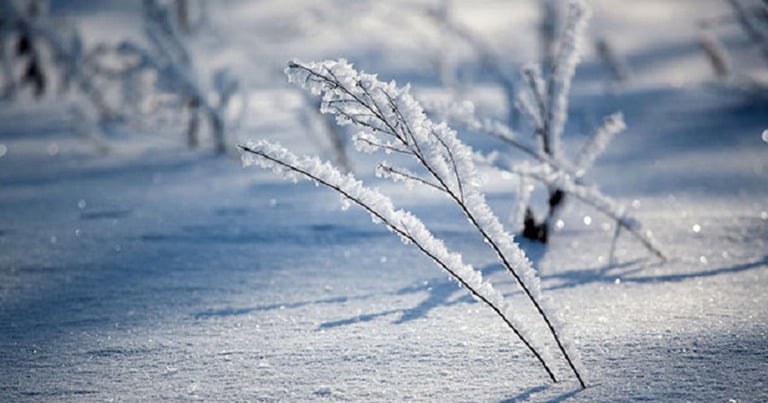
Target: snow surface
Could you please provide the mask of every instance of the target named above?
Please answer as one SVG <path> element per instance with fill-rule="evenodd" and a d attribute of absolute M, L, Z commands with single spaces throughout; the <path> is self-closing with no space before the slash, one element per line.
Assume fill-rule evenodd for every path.
<path fill-rule="evenodd" d="M 603 69 L 589 51 L 576 72 L 563 148 L 584 142 L 590 121 L 620 110 L 627 124 L 586 176 L 605 193 L 625 203 L 662 246 L 670 261 L 660 262 L 628 235 L 620 238 L 617 265 L 607 263 L 613 229 L 610 220 L 586 206 L 569 202 L 549 248 L 523 245 L 541 273 L 543 293 L 551 297 L 578 344 L 589 387 L 581 391 L 564 366 L 556 369 L 563 381 L 551 385 L 542 369 L 492 312 L 475 301 L 428 260 L 355 207 L 341 212 L 338 196 L 311 184 L 286 182 L 270 172 L 242 168 L 238 159 L 214 156 L 211 150 L 187 151 L 182 137 L 114 127 L 104 137 L 111 151 L 102 155 L 90 140 L 72 135 L 73 117 L 55 95 L 37 103 L 27 99 L 0 106 L 0 401 L 409 401 L 768 401 L 768 143 L 760 136 L 768 126 L 768 101 L 716 82 L 695 41 L 697 20 L 728 14 L 726 3 L 712 0 L 624 2 L 594 1 L 591 33 L 609 36 L 626 56 L 634 78 L 621 89 L 607 84 Z M 303 97 L 280 73 L 289 59 L 307 60 L 344 57 L 384 80 L 411 81 L 415 95 L 441 93 L 429 62 L 423 60 L 437 42 L 425 22 L 408 14 L 429 2 L 397 2 L 271 1 L 229 2 L 210 8 L 209 32 L 192 45 L 206 70 L 229 64 L 251 84 L 250 114 L 237 135 L 240 140 L 275 139 L 300 154 L 317 150 L 299 120 Z M 433 191 L 376 181 L 372 156 L 353 154 L 356 174 L 420 217 L 427 226 L 518 304 L 525 303 L 457 209 Z M 535 57 L 536 6 L 531 2 L 456 2 L 455 16 L 485 35 L 499 51 L 512 51 L 520 65 Z M 130 35 L 139 12 L 123 2 L 62 4 L 51 8 L 81 22 L 89 42 Z M 720 29 L 741 73 L 765 78 L 765 64 L 736 29 Z M 482 188 L 498 217 L 507 217 L 515 199 L 516 181 L 490 176 Z M 486 82 L 464 91 L 484 112 L 503 113 L 501 94 Z M 492 140 L 460 132 L 460 138 L 483 150 L 501 146 Z M 457 58 L 471 59 L 466 49 L 457 49 Z"/>

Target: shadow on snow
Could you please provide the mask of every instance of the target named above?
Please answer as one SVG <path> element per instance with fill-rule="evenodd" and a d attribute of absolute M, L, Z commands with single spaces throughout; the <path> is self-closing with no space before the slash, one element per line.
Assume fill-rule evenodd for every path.
<path fill-rule="evenodd" d="M 542 275 L 542 282 L 556 283 L 543 288 L 548 290 L 566 289 L 596 283 L 614 284 L 618 278 L 623 283 L 647 284 L 654 283 L 680 282 L 692 279 L 739 273 L 768 266 L 768 255 L 757 260 L 731 266 L 685 273 L 636 276 L 633 275 L 660 263 L 650 263 L 644 264 L 639 260 L 632 261 L 597 269 L 593 268 L 573 270 L 565 272 Z M 318 330 L 340 327 L 373 320 L 393 315 L 400 315 L 391 323 L 400 324 L 427 317 L 432 310 L 439 307 L 445 307 L 463 303 L 475 303 L 476 301 L 452 279 L 437 277 L 423 283 L 402 288 L 384 295 L 400 296 L 427 293 L 426 298 L 411 308 L 386 310 L 378 312 L 370 312 L 339 320 L 320 324 Z M 340 297 L 309 301 L 269 305 L 246 308 L 230 308 L 200 312 L 194 315 L 196 319 L 242 315 L 262 311 L 291 308 L 299 308 L 307 305 L 344 303 L 353 300 L 361 301 L 377 296 L 373 294 L 345 297 Z M 481 271 L 487 277 L 505 270 L 498 263 L 484 267 Z M 512 280 L 505 282 L 494 282 L 498 285 L 513 284 Z M 510 296 L 520 293 L 516 291 L 506 295 Z"/>

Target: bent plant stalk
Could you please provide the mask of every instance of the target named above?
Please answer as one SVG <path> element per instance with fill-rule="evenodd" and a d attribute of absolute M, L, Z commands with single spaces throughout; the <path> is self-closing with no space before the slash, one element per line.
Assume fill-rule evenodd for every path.
<path fill-rule="evenodd" d="M 587 387 L 575 364 L 572 355 L 564 345 L 560 335 L 540 301 L 539 280 L 523 252 L 491 211 L 478 187 L 471 149 L 458 140 L 456 132 L 443 124 L 436 125 L 426 117 L 421 107 L 408 92 L 408 88 L 400 89 L 393 83 L 385 84 L 378 81 L 375 76 L 356 72 L 344 60 L 337 62 L 329 62 L 306 65 L 295 62 L 290 63 L 287 72 L 290 78 L 316 94 L 323 94 L 322 112 L 336 115 L 338 124 L 353 124 L 365 130 L 354 139 L 361 150 L 370 152 L 382 150 L 411 156 L 423 167 L 427 175 L 422 176 L 404 170 L 383 165 L 379 172 L 396 180 L 405 180 L 427 185 L 444 193 L 455 203 L 488 245 L 533 305 L 538 315 L 543 321 L 568 365 L 582 387 Z"/>
<path fill-rule="evenodd" d="M 556 376 L 541 354 L 516 326 L 513 320 L 498 303 L 492 300 L 504 297 L 493 295 L 494 291 L 490 283 L 482 282 L 479 287 L 471 284 L 472 278 L 468 279 L 453 268 L 449 261 L 438 256 L 446 256 L 447 252 L 441 243 L 429 242 L 435 239 L 422 223 L 409 213 L 402 211 L 382 211 L 381 203 L 378 207 L 363 200 L 366 192 L 369 199 L 384 199 L 385 197 L 376 191 L 366 188 L 350 174 L 346 174 L 346 180 L 333 180 L 337 178 L 345 178 L 335 167 L 332 175 L 322 175 L 312 171 L 313 160 L 309 163 L 291 162 L 300 160 L 294 156 L 285 157 L 286 150 L 282 149 L 277 153 L 269 151 L 277 146 L 262 141 L 254 145 L 238 146 L 242 151 L 259 157 L 278 167 L 294 172 L 308 179 L 333 190 L 366 211 L 376 220 L 401 237 L 404 242 L 412 244 L 470 292 L 476 298 L 489 307 L 523 343 L 541 365 L 551 380 L 557 382 Z M 402 219 L 398 222 L 392 219 L 398 212 L 413 220 Z M 352 184 L 352 191 L 343 185 L 345 181 Z M 354 194 L 354 190 L 363 193 L 362 197 Z M 470 268 L 477 275 L 476 279 L 481 278 L 479 273 Z M 420 237 L 413 234 L 424 234 Z"/>

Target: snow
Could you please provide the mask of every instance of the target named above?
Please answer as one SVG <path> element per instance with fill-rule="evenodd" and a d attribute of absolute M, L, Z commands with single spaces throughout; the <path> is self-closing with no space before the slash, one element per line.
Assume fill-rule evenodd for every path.
<path fill-rule="evenodd" d="M 355 208 L 340 212 L 338 195 L 307 183 L 292 184 L 267 171 L 244 169 L 236 159 L 213 155 L 212 150 L 188 151 L 182 136 L 116 126 L 105 131 L 106 155 L 93 140 L 72 132 L 77 123 L 67 104 L 52 94 L 37 102 L 26 96 L 0 106 L 0 401 L 336 401 L 729 401 L 768 401 L 768 147 L 765 99 L 716 81 L 694 41 L 697 20 L 729 14 L 727 3 L 716 1 L 652 1 L 628 5 L 594 0 L 591 32 L 611 38 L 632 69 L 632 78 L 621 89 L 608 86 L 595 57 L 588 50 L 575 74 L 561 149 L 572 157 L 592 132 L 588 122 L 621 110 L 626 126 L 584 176 L 626 207 L 661 246 L 670 260 L 661 262 L 630 237 L 619 238 L 616 264 L 608 265 L 614 222 L 586 205 L 568 202 L 547 248 L 522 245 L 540 274 L 543 296 L 550 296 L 579 353 L 589 388 L 582 390 L 561 363 L 562 383 L 551 384 L 536 361 L 499 319 L 415 250 Z M 212 40 L 195 39 L 191 55 L 205 72 L 227 64 L 249 85 L 251 97 L 238 139 L 278 141 L 300 155 L 316 150 L 300 121 L 303 96 L 279 74 L 290 59 L 315 60 L 344 57 L 384 81 L 410 82 L 413 95 L 441 93 L 429 67 L 408 30 L 390 30 L 392 15 L 382 21 L 374 13 L 404 14 L 428 2 L 396 2 L 396 13 L 381 2 L 342 7 L 336 2 L 232 2 L 209 8 Z M 410 188 L 376 177 L 377 156 L 353 152 L 352 163 L 357 177 L 415 215 L 467 263 L 481 271 L 515 308 L 526 303 L 463 216 L 438 193 L 418 185 Z M 484 1 L 483 6 L 457 1 L 454 14 L 500 50 L 520 49 L 519 66 L 534 57 L 536 7 L 528 2 Z M 50 8 L 82 22 L 86 46 L 102 38 L 118 38 L 141 30 L 123 2 L 55 4 Z M 518 182 L 478 168 L 487 204 L 498 217 L 506 217 L 516 202 Z M 736 71 L 766 77 L 758 48 L 750 48 L 737 29 L 719 29 Z M 502 94 L 483 82 L 466 92 L 481 113 L 501 111 Z M 459 139 L 484 152 L 499 146 L 496 141 L 457 129 Z M 466 62 L 474 56 L 458 48 L 452 56 Z M 325 20 L 335 21 L 351 31 L 341 33 Z"/>

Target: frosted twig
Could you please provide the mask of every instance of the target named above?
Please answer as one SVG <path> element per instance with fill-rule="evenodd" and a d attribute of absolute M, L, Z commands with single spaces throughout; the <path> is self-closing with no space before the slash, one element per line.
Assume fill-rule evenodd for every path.
<path fill-rule="evenodd" d="M 519 175 L 518 178 L 518 188 L 516 204 L 510 215 L 510 221 L 514 230 L 518 232 L 523 232 L 525 215 L 529 205 L 531 196 L 532 194 L 533 186 L 529 178 Z"/>
<path fill-rule="evenodd" d="M 560 137 L 563 131 L 567 119 L 568 97 L 575 69 L 581 57 L 580 53 L 583 45 L 585 32 L 590 12 L 583 0 L 574 0 L 569 3 L 569 12 L 565 27 L 559 41 L 560 48 L 548 80 L 548 92 L 547 119 L 549 126 L 546 134 L 551 149 L 547 152 L 556 159 L 560 157 Z"/>
<path fill-rule="evenodd" d="M 297 174 L 335 191 L 369 213 L 376 222 L 382 223 L 389 229 L 401 237 L 404 242 L 415 245 L 419 250 L 466 288 L 472 295 L 494 311 L 523 343 L 539 362 L 553 382 L 557 382 L 555 375 L 541 354 L 521 331 L 520 324 L 512 315 L 512 310 L 502 295 L 486 280 L 482 280 L 482 274 L 462 261 L 461 255 L 449 252 L 441 241 L 435 238 L 419 219 L 407 211 L 395 209 L 391 200 L 377 191 L 366 187 L 351 174 L 344 175 L 330 164 L 322 164 L 318 158 L 299 157 L 278 145 L 263 140 L 240 147 L 243 152 L 243 165 L 257 164 L 265 168 L 272 168 L 289 177 L 293 174 Z"/>
<path fill-rule="evenodd" d="M 603 153 L 614 136 L 626 128 L 622 113 L 615 113 L 607 117 L 583 145 L 572 162 L 559 151 L 560 138 L 567 118 L 567 100 L 576 66 L 579 62 L 580 50 L 583 45 L 587 20 L 590 13 L 583 0 L 573 0 L 570 4 L 569 15 L 559 40 L 559 50 L 551 65 L 551 70 L 546 78 L 537 64 L 524 65 L 522 75 L 528 91 L 519 92 L 517 105 L 533 123 L 536 144 L 532 145 L 523 142 L 511 128 L 498 121 L 480 120 L 475 115 L 472 106 L 448 107 L 443 111 L 451 121 L 458 122 L 469 129 L 493 136 L 538 162 L 537 169 L 532 169 L 527 165 L 514 166 L 510 169 L 501 168 L 545 184 L 549 191 L 549 208 L 547 216 L 538 223 L 530 209 L 517 204 L 512 215 L 514 223 L 528 214 L 522 234 L 529 238 L 546 242 L 547 235 L 565 195 L 572 196 L 596 208 L 616 221 L 618 227 L 628 230 L 653 254 L 665 260 L 664 255 L 652 239 L 637 229 L 636 221 L 625 216 L 624 207 L 583 182 L 583 177 L 599 155 Z M 486 164 L 499 165 L 485 158 L 480 158 Z M 518 199 L 525 199 L 522 193 Z"/>
<path fill-rule="evenodd" d="M 573 353 L 566 350 L 560 336 L 541 303 L 539 280 L 524 253 L 512 239 L 492 212 L 479 188 L 479 181 L 472 159 L 472 150 L 456 138 L 456 132 L 444 124 L 435 124 L 428 119 L 420 106 L 410 94 L 408 87 L 399 88 L 393 83 L 382 83 L 373 75 L 357 72 L 345 60 L 306 64 L 291 61 L 287 70 L 290 80 L 301 84 L 310 91 L 323 94 L 323 110 L 337 115 L 337 121 L 341 124 L 356 123 L 344 117 L 355 112 L 358 126 L 366 130 L 369 139 L 379 139 L 368 144 L 382 143 L 386 137 L 397 143 L 399 148 L 407 149 L 432 179 L 435 188 L 443 191 L 459 208 L 493 251 L 506 269 L 515 279 L 544 322 L 562 354 L 581 385 L 585 386 L 572 358 Z"/>
<path fill-rule="evenodd" d="M 574 164 L 574 170 L 577 177 L 582 177 L 591 166 L 599 155 L 603 153 L 615 135 L 626 129 L 626 125 L 624 121 L 622 113 L 618 112 L 604 118 L 602 123 L 583 145 L 576 158 Z"/>
<path fill-rule="evenodd" d="M 627 230 L 634 236 L 652 253 L 663 260 L 667 259 L 661 250 L 651 238 L 642 233 L 640 222 L 626 213 L 625 209 L 610 198 L 601 193 L 596 187 L 588 187 L 577 183 L 568 175 L 554 170 L 550 167 L 544 165 L 537 168 L 531 168 L 521 165 L 511 167 L 509 172 L 534 179 L 551 187 L 557 188 L 591 206 L 613 219 L 617 225 Z"/>

